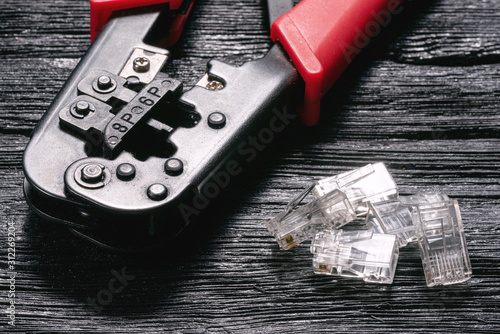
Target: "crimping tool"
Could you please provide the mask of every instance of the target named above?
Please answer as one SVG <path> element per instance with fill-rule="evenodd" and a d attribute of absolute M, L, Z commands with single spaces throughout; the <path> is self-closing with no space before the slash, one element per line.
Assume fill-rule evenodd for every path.
<path fill-rule="evenodd" d="M 65 224 L 78 234 L 108 247 L 127 249 L 174 237 L 206 206 L 206 199 L 214 198 L 230 179 L 241 172 L 242 145 L 248 137 L 262 129 L 263 125 L 282 126 L 289 122 L 291 111 L 290 102 L 305 85 L 305 95 L 300 113 L 305 124 L 313 126 L 319 119 L 319 101 L 371 36 L 377 34 L 403 0 L 304 0 L 276 20 L 271 28 L 271 38 L 276 42 L 264 58 L 236 67 L 213 60 L 208 63 L 206 75 L 190 90 L 183 92 L 182 83 L 160 71 L 170 55 L 166 49 L 178 40 L 185 21 L 194 4 L 194 0 L 91 0 L 91 32 L 92 44 L 38 125 L 24 153 L 25 195 L 33 210 L 42 217 Z M 268 0 L 271 18 L 293 6 L 292 0 Z"/>

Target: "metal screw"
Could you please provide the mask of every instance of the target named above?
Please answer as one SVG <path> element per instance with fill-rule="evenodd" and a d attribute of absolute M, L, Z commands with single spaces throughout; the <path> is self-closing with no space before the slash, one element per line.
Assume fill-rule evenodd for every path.
<path fill-rule="evenodd" d="M 226 122 L 226 118 L 224 114 L 220 112 L 212 112 L 208 117 L 208 123 L 210 127 L 215 129 L 219 129 L 225 126 Z"/>
<path fill-rule="evenodd" d="M 152 200 L 158 201 L 162 200 L 166 198 L 168 194 L 168 190 L 167 189 L 164 185 L 160 184 L 156 183 L 158 184 L 152 184 L 152 185 L 148 187 L 147 192 L 148 197 Z"/>
<path fill-rule="evenodd" d="M 183 165 L 182 161 L 176 158 L 171 158 L 166 161 L 164 165 L 165 172 L 169 175 L 174 176 L 180 175 L 183 171 Z"/>
<path fill-rule="evenodd" d="M 224 86 L 222 82 L 216 80 L 212 80 L 207 83 L 206 88 L 210 90 L 220 90 L 224 88 Z"/>
<path fill-rule="evenodd" d="M 81 177 L 82 181 L 83 181 L 90 184 L 95 184 L 103 180 L 104 174 L 104 169 L 102 166 L 95 164 L 89 164 L 85 166 L 84 166 L 81 172 Z"/>
<path fill-rule="evenodd" d="M 144 57 L 138 57 L 134 59 L 133 64 L 133 70 L 140 73 L 149 71 L 150 67 L 150 62 L 148 58 Z"/>
<path fill-rule="evenodd" d="M 128 163 L 121 163 L 117 168 L 116 173 L 118 178 L 123 181 L 127 181 L 131 180 L 135 177 L 136 171 L 135 167 L 132 164 Z"/>

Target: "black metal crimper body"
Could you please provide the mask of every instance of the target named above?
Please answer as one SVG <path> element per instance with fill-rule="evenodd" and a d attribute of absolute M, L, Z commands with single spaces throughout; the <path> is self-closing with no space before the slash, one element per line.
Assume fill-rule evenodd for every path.
<path fill-rule="evenodd" d="M 39 124 L 24 154 L 25 188 L 26 198 L 35 212 L 48 219 L 66 224 L 77 233 L 102 244 L 126 248 L 133 244 L 146 245 L 157 239 L 164 240 L 173 237 L 203 209 L 204 203 L 199 199 L 216 196 L 228 179 L 240 173 L 241 144 L 264 124 L 281 126 L 280 122 L 288 123 L 289 111 L 285 108 L 302 80 L 280 44 L 275 44 L 264 58 L 236 67 L 214 60 L 209 62 L 206 75 L 190 90 L 183 92 L 182 84 L 161 71 L 169 56 L 168 50 L 158 46 L 164 21 L 170 12 L 169 6 L 150 6 L 115 13 L 92 44 Z"/>

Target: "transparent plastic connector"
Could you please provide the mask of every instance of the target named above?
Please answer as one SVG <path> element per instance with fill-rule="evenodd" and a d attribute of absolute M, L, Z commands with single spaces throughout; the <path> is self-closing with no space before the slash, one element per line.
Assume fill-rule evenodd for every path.
<path fill-rule="evenodd" d="M 448 200 L 435 203 L 421 204 L 417 206 L 418 218 L 415 222 L 416 228 L 416 234 L 419 245 L 427 285 L 430 287 L 438 285 L 446 285 L 464 282 L 471 278 L 472 272 L 471 265 L 467 249 L 459 206 L 456 200 Z"/>
<path fill-rule="evenodd" d="M 399 248 L 406 246 L 409 242 L 416 241 L 415 228 L 409 207 L 401 205 L 400 201 L 383 201 L 385 202 L 369 203 L 369 211 L 366 220 L 366 224 L 373 227 L 372 228 L 375 233 L 392 234 L 396 236 L 397 240 L 397 244 Z"/>
<path fill-rule="evenodd" d="M 314 184 L 288 204 L 285 210 L 277 216 L 266 223 L 268 230 L 273 234 L 281 248 L 285 250 L 291 249 L 303 241 L 310 240 L 320 231 L 325 229 L 344 225 L 356 218 L 354 211 L 351 206 L 344 193 L 338 190 L 333 190 L 321 197 L 314 200 L 307 204 L 297 208 L 300 203 L 313 188 Z M 328 212 L 328 217 L 325 217 L 324 212 Z"/>
<path fill-rule="evenodd" d="M 368 202 L 377 202 L 387 200 L 397 195 L 397 185 L 383 163 L 376 163 L 367 165 L 363 167 L 327 178 L 318 181 L 312 192 L 314 197 L 318 198 L 335 189 L 338 189 L 345 193 L 357 215 L 363 215 L 367 214 L 368 208 Z M 325 215 L 329 215 L 326 211 Z"/>
<path fill-rule="evenodd" d="M 381 234 L 375 233 L 371 230 L 359 231 L 325 230 L 316 235 L 311 246 L 311 251 L 313 254 L 313 270 L 317 274 L 340 276 L 358 278 L 362 279 L 366 282 L 375 283 L 392 284 L 399 255 L 399 248 L 397 247 L 395 235 Z"/>
<path fill-rule="evenodd" d="M 450 200 L 448 196 L 444 194 L 435 192 L 424 192 L 412 195 L 404 196 L 399 195 L 399 201 L 404 205 L 412 206 L 416 206 L 422 204 L 429 204 L 434 203 L 445 202 Z"/>

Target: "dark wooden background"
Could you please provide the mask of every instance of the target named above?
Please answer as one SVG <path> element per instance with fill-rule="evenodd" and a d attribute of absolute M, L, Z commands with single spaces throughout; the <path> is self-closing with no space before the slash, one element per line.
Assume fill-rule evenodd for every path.
<path fill-rule="evenodd" d="M 29 209 L 22 194 L 22 154 L 29 135 L 89 45 L 89 3 L 85 0 L 31 1 L 3 0 L 0 4 L 0 191 L 2 281 L 0 331 L 69 331 L 121 333 L 148 332 L 201 333 L 308 333 L 312 332 L 387 333 L 397 332 L 442 333 L 498 333 L 500 329 L 500 221 L 500 0 L 425 0 L 408 2 L 389 27 L 364 51 L 324 100 L 321 123 L 312 129 L 295 124 L 277 138 L 250 168 L 225 191 L 197 225 L 165 251 L 135 256 L 110 253 L 79 240 L 61 227 L 39 220 Z M 280 212 L 291 197 L 315 179 L 377 161 L 385 162 L 406 195 L 421 189 L 439 189 L 460 201 L 474 277 L 465 284 L 427 289 L 416 245 L 402 249 L 393 285 L 373 285 L 353 280 L 314 276 L 307 245 L 290 252 L 282 252 L 265 228 L 265 221 Z M 263 56 L 270 45 L 264 0 L 198 0 L 168 71 L 191 86 L 203 73 L 207 61 L 213 57 L 237 64 Z M 16 327 L 7 326 L 7 305 L 7 223 L 16 225 Z M 88 304 L 113 278 L 112 270 L 123 271 L 135 277 L 101 310 Z"/>

